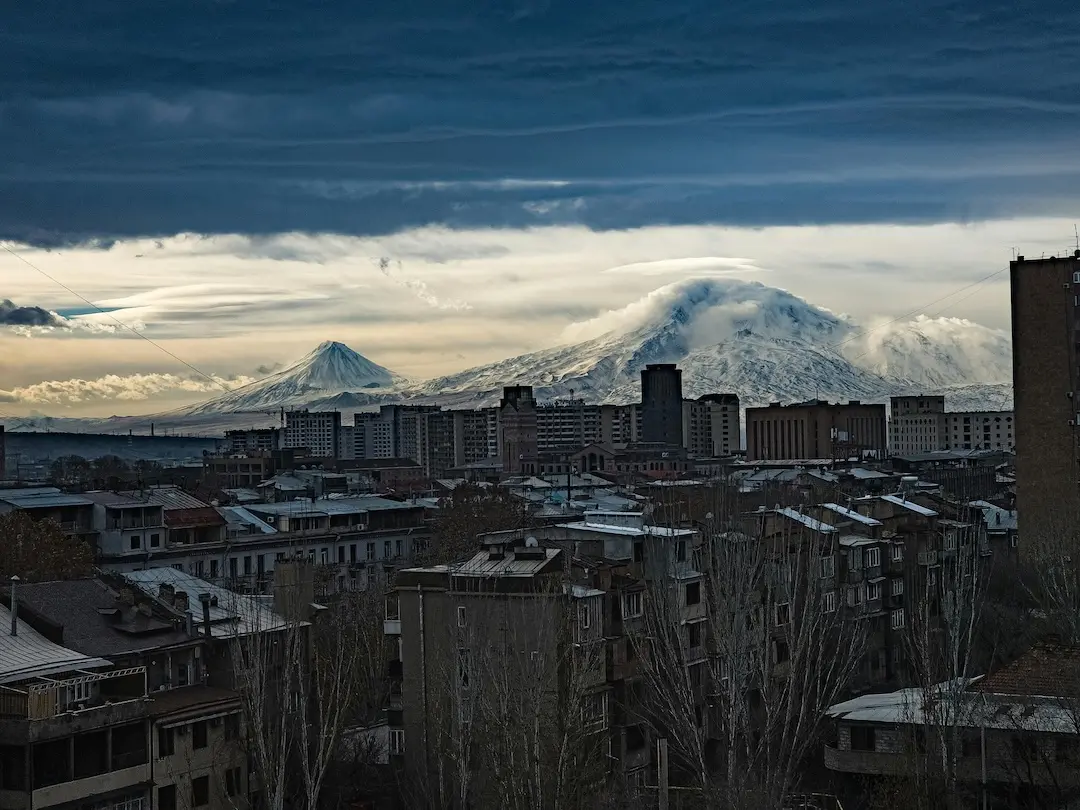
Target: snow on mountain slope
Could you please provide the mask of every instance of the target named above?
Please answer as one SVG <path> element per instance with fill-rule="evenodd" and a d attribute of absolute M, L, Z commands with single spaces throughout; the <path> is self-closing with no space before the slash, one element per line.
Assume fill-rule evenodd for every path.
<path fill-rule="evenodd" d="M 594 401 L 625 402 L 638 399 L 640 370 L 648 363 L 677 362 L 683 370 L 684 394 L 689 398 L 716 391 L 734 391 L 749 405 L 814 398 L 882 401 L 891 395 L 912 391 L 947 391 L 950 408 L 970 407 L 981 396 L 965 387 L 1005 383 L 1011 379 L 1011 354 L 1007 335 L 963 320 L 918 318 L 910 322 L 866 327 L 814 305 L 786 291 L 753 282 L 713 278 L 671 284 L 622 309 L 568 329 L 565 336 L 586 338 L 580 342 L 519 356 L 423 383 L 414 394 L 426 397 L 471 392 L 474 399 L 490 404 L 504 384 L 533 384 L 540 399 L 575 396 Z M 1003 401 L 1007 393 L 998 391 L 995 401 Z"/>
<path fill-rule="evenodd" d="M 294 366 L 257 383 L 188 410 L 192 416 L 304 406 L 347 411 L 389 402 L 437 402 L 446 407 L 479 407 L 496 403 L 505 385 L 532 384 L 540 401 L 571 396 L 594 402 L 626 403 L 640 399 L 640 371 L 649 363 L 674 362 L 682 368 L 686 397 L 715 392 L 737 392 L 746 406 L 811 399 L 882 401 L 898 393 L 943 392 L 950 410 L 1011 407 L 1011 353 L 1008 335 L 961 319 L 920 317 L 908 322 L 863 325 L 808 302 L 784 290 L 729 278 L 706 278 L 670 284 L 631 304 L 565 330 L 564 344 L 419 383 L 411 383 L 338 343 L 326 342 Z"/>
<path fill-rule="evenodd" d="M 317 400 L 349 392 L 387 393 L 405 384 L 404 378 L 371 361 L 339 342 L 326 341 L 291 367 L 219 397 L 187 409 L 185 413 L 193 415 L 274 409 L 280 407 L 298 407 Z M 372 402 L 379 401 L 378 397 L 371 397 Z"/>

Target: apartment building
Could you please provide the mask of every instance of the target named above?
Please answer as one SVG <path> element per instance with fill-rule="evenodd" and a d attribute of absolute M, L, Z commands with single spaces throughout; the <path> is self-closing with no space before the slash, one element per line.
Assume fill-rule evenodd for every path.
<path fill-rule="evenodd" d="M 499 407 L 500 437 L 500 456 L 503 474 L 535 474 L 537 470 L 538 438 L 537 431 L 537 411 L 532 388 L 528 386 L 513 386 L 504 388 Z"/>
<path fill-rule="evenodd" d="M 1016 460 L 1016 492 L 1021 543 L 1037 555 L 1041 538 L 1058 536 L 1080 520 L 1080 443 L 1080 409 L 1075 398 L 1080 386 L 1080 250 L 1073 257 L 1034 259 L 1018 256 L 1010 265 Z"/>
<path fill-rule="evenodd" d="M 766 407 L 746 408 L 747 460 L 814 459 L 835 459 L 872 454 L 883 458 L 888 449 L 886 405 L 863 404 L 857 401 L 834 404 L 818 400 L 785 405 L 776 402 Z"/>
<path fill-rule="evenodd" d="M 341 446 L 341 414 L 337 411 L 314 412 L 304 409 L 285 412 L 285 426 L 282 439 L 282 446 L 286 448 L 307 448 L 313 457 L 334 458 L 338 456 Z"/>
<path fill-rule="evenodd" d="M 263 632 L 283 623 L 266 606 L 171 569 L 146 569 L 128 580 L 108 577 L 19 585 L 14 593 L 18 620 L 11 622 L 11 594 L 6 588 L 0 613 L 15 633 L 0 636 L 0 807 L 109 808 L 113 810 L 196 808 L 220 810 L 248 807 L 253 787 L 248 770 L 241 701 L 234 689 L 229 641 L 237 632 Z M 257 613 L 273 618 L 253 626 L 249 618 Z"/>
<path fill-rule="evenodd" d="M 276 428 L 253 429 L 230 430 L 226 431 L 224 450 L 229 453 L 270 452 L 281 448 L 281 430 Z"/>
<path fill-rule="evenodd" d="M 890 454 L 895 456 L 912 455 L 953 450 L 990 450 L 1011 452 L 1015 447 L 1013 413 L 1008 411 L 990 412 L 946 412 L 944 396 L 892 397 L 890 406 L 889 439 Z"/>
<path fill-rule="evenodd" d="M 711 458 L 733 455 L 741 450 L 740 400 L 736 394 L 706 394 L 696 400 L 683 400 L 682 407 L 683 426 L 682 431 L 684 445 L 691 458 Z"/>
<path fill-rule="evenodd" d="M 663 443 L 678 446 L 683 446 L 682 391 L 682 372 L 673 364 L 649 364 L 641 373 L 641 395 L 642 431 L 640 440 L 649 443 Z"/>

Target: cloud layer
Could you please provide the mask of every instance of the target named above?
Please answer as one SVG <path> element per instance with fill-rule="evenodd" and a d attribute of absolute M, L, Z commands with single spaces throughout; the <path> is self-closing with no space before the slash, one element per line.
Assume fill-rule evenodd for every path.
<path fill-rule="evenodd" d="M 1077 207 L 1080 167 L 1074 146 L 1080 119 L 1080 6 L 1049 0 L 1013 4 L 958 0 L 912 0 L 901 13 L 887 0 L 723 4 L 704 0 L 605 0 L 584 4 L 507 0 L 494 3 L 429 2 L 411 6 L 346 3 L 278 4 L 271 15 L 253 3 L 162 0 L 146 10 L 120 0 L 103 0 L 54 13 L 48 3 L 18 3 L 0 37 L 6 58 L 21 69 L 0 75 L 0 237 L 49 244 L 184 232 L 263 234 L 297 231 L 374 236 L 432 224 L 464 228 L 581 224 L 596 229 L 708 223 L 761 225 L 854 222 L 917 222 L 1069 214 Z"/>
<path fill-rule="evenodd" d="M 36 306 L 20 306 L 8 299 L 0 299 L 0 326 L 33 327 L 66 327 L 66 321 L 57 314 Z"/>
<path fill-rule="evenodd" d="M 48 405 L 68 407 L 100 402 L 138 403 L 165 395 L 184 394 L 218 394 L 255 381 L 250 377 L 239 377 L 228 379 L 221 377 L 205 378 L 164 373 L 127 375 L 107 375 L 94 379 L 52 380 L 10 390 L 0 390 L 0 403 L 8 403 L 39 406 Z"/>

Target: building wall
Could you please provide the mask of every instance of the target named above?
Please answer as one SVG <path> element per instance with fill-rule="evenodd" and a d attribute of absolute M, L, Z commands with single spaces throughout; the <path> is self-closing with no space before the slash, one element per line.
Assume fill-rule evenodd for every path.
<path fill-rule="evenodd" d="M 733 394 L 717 394 L 703 396 L 697 400 L 684 400 L 682 404 L 683 434 L 684 445 L 691 457 L 707 458 L 734 454 L 741 449 L 740 426 L 740 406 L 738 396 Z"/>
<path fill-rule="evenodd" d="M 302 410 L 285 412 L 286 423 L 284 435 L 283 447 L 290 448 L 307 447 L 313 456 L 318 457 L 336 457 L 340 447 L 341 413 L 336 411 L 322 412 L 312 412 Z"/>
<path fill-rule="evenodd" d="M 1076 523 L 1080 515 L 1080 466 L 1077 459 L 1077 419 L 1080 408 L 1074 397 L 1078 387 L 1080 333 L 1077 313 L 1080 308 L 1080 259 L 1025 260 L 1020 256 L 1010 264 L 1016 456 L 1018 527 L 1021 554 L 1029 553 L 1040 537 L 1053 535 Z"/>
<path fill-rule="evenodd" d="M 766 407 L 746 408 L 747 460 L 831 458 L 857 451 L 872 451 L 884 455 L 887 450 L 887 425 L 885 405 L 863 404 L 853 401 L 843 405 L 812 401 L 785 406 L 776 403 Z"/>
<path fill-rule="evenodd" d="M 188 716 L 182 719 L 163 718 L 155 722 L 152 735 L 154 763 L 154 793 L 155 807 L 161 807 L 160 796 L 171 787 L 175 792 L 177 810 L 196 810 L 193 801 L 193 781 L 206 779 L 208 803 L 200 806 L 216 810 L 247 807 L 248 786 L 247 759 L 242 740 L 238 733 L 243 729 L 240 711 L 237 707 Z M 195 726 L 202 726 L 197 734 Z"/>
<path fill-rule="evenodd" d="M 505 387 L 499 410 L 500 434 L 500 456 L 505 474 L 535 473 L 538 449 L 537 428 L 537 413 L 532 388 L 528 386 Z"/>
<path fill-rule="evenodd" d="M 642 412 L 642 430 L 641 441 L 651 443 L 664 443 L 683 446 L 682 395 L 682 372 L 673 364 L 653 364 L 648 366 L 641 372 Z"/>
<path fill-rule="evenodd" d="M 944 440 L 942 449 L 951 450 L 987 449 L 1001 451 L 1012 451 L 1015 446 L 1014 413 L 1010 411 L 998 412 L 952 412 L 944 414 Z"/>

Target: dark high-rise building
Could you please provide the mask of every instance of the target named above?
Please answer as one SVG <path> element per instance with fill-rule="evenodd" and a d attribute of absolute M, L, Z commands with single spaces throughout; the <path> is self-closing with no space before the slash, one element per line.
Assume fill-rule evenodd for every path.
<path fill-rule="evenodd" d="M 834 404 L 816 400 L 784 406 L 777 402 L 765 407 L 746 408 L 747 460 L 840 459 L 864 456 L 867 452 L 883 458 L 887 449 L 886 405 L 863 404 L 857 401 Z"/>
<path fill-rule="evenodd" d="M 656 442 L 682 446 L 683 442 L 682 403 L 682 372 L 673 364 L 649 364 L 641 373 L 641 397 L 642 426 L 641 441 L 650 443 Z"/>
<path fill-rule="evenodd" d="M 1027 556 L 1037 553 L 1041 539 L 1053 539 L 1073 530 L 1080 516 L 1080 464 L 1077 457 L 1080 444 L 1080 260 L 1079 250 L 1073 257 L 1026 260 L 1022 255 L 1010 264 L 1011 298 L 1018 525 L 1020 553 Z"/>
<path fill-rule="evenodd" d="M 499 407 L 500 455 L 504 473 L 513 475 L 522 474 L 535 474 L 537 470 L 538 442 L 537 437 L 537 413 L 532 386 L 511 386 L 504 388 L 503 395 Z"/>

